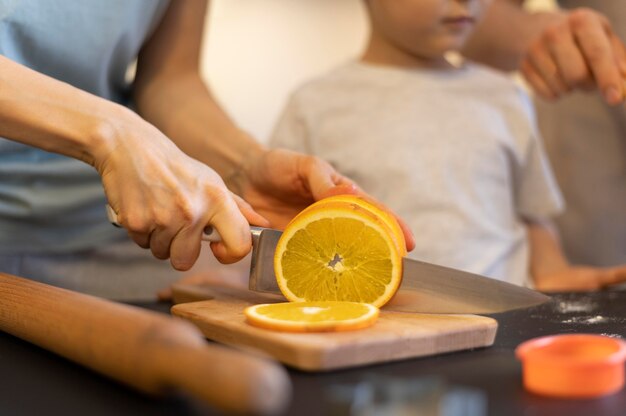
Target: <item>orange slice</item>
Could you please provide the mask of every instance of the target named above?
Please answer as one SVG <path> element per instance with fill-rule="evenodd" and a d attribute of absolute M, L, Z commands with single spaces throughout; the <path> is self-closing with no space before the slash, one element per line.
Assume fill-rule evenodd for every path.
<path fill-rule="evenodd" d="M 368 327 L 374 324 L 379 314 L 379 309 L 367 303 L 345 302 L 284 302 L 286 303 L 261 304 L 248 307 L 244 311 L 248 322 L 252 325 L 268 329 L 292 332 L 318 332 L 354 330 Z"/>
<path fill-rule="evenodd" d="M 386 208 L 373 201 L 369 201 L 359 196 L 351 194 L 341 194 L 322 199 L 310 205 L 301 212 L 302 213 L 319 208 L 329 203 L 338 202 L 356 205 L 369 211 L 380 218 L 391 230 L 398 249 L 402 256 L 407 255 L 406 243 L 402 229 L 394 215 Z"/>
<path fill-rule="evenodd" d="M 379 307 L 383 306 L 396 292 L 401 282 L 402 270 L 401 256 L 392 232 L 383 219 L 357 204 L 347 203 L 343 201 L 326 201 L 325 203 L 307 209 L 294 218 L 287 226 L 278 242 L 274 259 L 274 267 L 278 285 L 281 291 L 288 300 L 297 302 L 310 301 L 340 301 L 363 302 Z"/>

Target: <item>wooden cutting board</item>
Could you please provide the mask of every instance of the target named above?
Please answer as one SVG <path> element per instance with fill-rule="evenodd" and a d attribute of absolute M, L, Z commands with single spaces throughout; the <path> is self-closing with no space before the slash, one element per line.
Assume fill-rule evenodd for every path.
<path fill-rule="evenodd" d="M 243 311 L 248 305 L 286 301 L 280 295 L 262 294 L 241 289 L 225 287 L 178 287 L 174 288 L 174 302 L 188 302 L 202 298 L 210 300 L 176 304 L 172 309 L 173 314 L 188 320 L 197 325 L 207 338 L 225 344 L 241 348 L 258 350 L 290 366 L 307 371 L 323 371 L 432 355 L 493 345 L 498 323 L 493 318 L 471 315 L 436 315 L 393 312 L 382 309 L 379 318 L 373 327 L 361 330 L 332 333 L 287 333 L 258 328 L 246 323 Z"/>

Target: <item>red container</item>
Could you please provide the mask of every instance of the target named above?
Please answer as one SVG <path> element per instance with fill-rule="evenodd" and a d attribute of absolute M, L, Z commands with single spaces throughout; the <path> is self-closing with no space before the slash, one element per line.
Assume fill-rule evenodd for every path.
<path fill-rule="evenodd" d="M 522 362 L 524 387 L 531 392 L 548 396 L 566 398 L 591 398 L 609 394 L 619 391 L 624 385 L 624 361 L 626 357 L 626 341 L 601 335 L 583 334 L 568 334 L 536 338 L 520 344 L 516 349 L 516 356 Z"/>

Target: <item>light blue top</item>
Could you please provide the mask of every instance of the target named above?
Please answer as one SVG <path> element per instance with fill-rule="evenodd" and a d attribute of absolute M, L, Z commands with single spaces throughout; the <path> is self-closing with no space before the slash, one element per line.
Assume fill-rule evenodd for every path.
<path fill-rule="evenodd" d="M 160 20 L 168 4 L 168 0 L 1 0 L 0 5 L 0 54 L 28 67 L 91 93 L 122 104 L 128 104 L 130 84 L 126 77 L 128 67 L 136 58 L 141 46 Z M 126 233 L 111 226 L 107 221 L 104 208 L 106 203 L 100 177 L 94 168 L 80 161 L 0 138 L 0 253 L 42 253 L 67 252 L 92 248 L 114 240 L 123 239 Z"/>

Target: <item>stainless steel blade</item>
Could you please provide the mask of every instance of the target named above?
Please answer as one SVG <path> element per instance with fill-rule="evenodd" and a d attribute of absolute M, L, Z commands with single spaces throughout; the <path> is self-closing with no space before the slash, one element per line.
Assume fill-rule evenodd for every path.
<path fill-rule="evenodd" d="M 276 281 L 274 270 L 274 255 L 277 244 L 282 232 L 277 230 L 258 227 L 250 227 L 252 236 L 252 253 L 249 282 L 249 289 L 261 292 L 281 293 Z"/>
<path fill-rule="evenodd" d="M 394 297 L 384 308 L 388 310 L 407 312 L 458 314 L 488 314 L 537 305 L 549 300 L 548 296 L 529 289 L 494 279 L 458 270 L 415 260 L 403 258 L 403 280 L 399 290 Z M 280 293 L 276 280 L 273 266 L 275 249 L 282 232 L 276 230 L 257 227 L 251 227 L 253 242 L 253 248 L 249 284 L 249 290 L 263 292 Z"/>
<path fill-rule="evenodd" d="M 389 303 L 384 307 L 392 310 L 409 312 L 465 314 L 487 314 L 534 306 L 548 301 L 550 297 L 533 290 L 495 279 L 450 268 L 411 259 L 403 258 L 403 279 L 400 289 Z"/>

